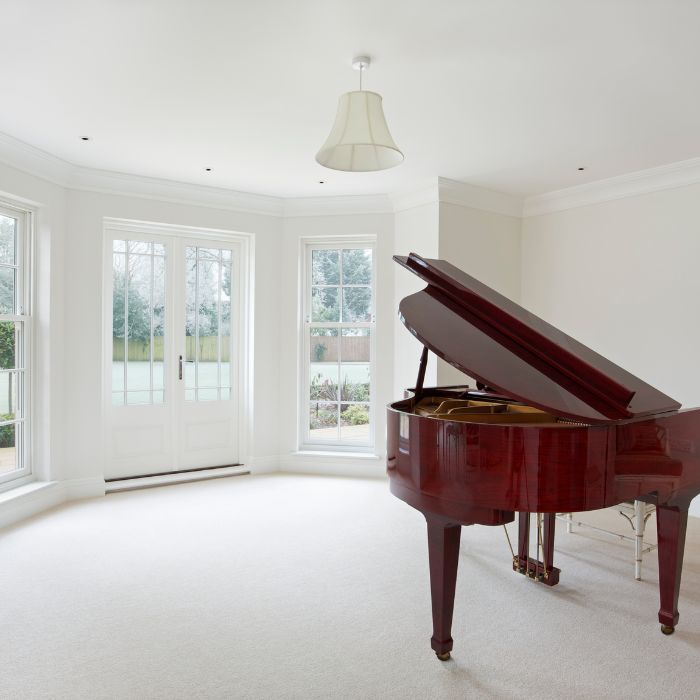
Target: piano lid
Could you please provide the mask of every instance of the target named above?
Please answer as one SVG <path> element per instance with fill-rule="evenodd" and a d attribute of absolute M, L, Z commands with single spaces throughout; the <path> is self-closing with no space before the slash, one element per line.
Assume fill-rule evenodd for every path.
<path fill-rule="evenodd" d="M 394 256 L 394 260 L 426 281 L 428 285 L 424 290 L 402 299 L 399 311 L 402 322 L 426 346 L 441 358 L 494 390 L 557 415 L 586 422 L 602 422 L 678 410 L 680 404 L 444 260 L 424 259 L 412 252 L 408 257 Z"/>

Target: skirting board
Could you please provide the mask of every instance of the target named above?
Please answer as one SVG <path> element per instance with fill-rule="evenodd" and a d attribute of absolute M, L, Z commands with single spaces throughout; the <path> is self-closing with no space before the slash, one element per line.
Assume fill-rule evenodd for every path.
<path fill-rule="evenodd" d="M 292 473 L 367 478 L 386 478 L 386 472 L 385 459 L 372 455 L 342 455 L 335 453 L 296 452 L 280 457 L 279 471 L 285 473 Z"/>

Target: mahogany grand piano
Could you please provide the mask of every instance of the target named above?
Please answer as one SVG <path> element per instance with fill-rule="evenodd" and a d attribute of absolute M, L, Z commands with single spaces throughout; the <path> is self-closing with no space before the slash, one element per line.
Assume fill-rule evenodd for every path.
<path fill-rule="evenodd" d="M 428 283 L 426 288 L 401 300 L 399 314 L 403 323 L 424 346 L 415 388 L 387 408 L 387 468 L 392 493 L 423 513 L 427 522 L 433 625 L 432 648 L 441 660 L 449 659 L 453 644 L 451 629 L 462 524 L 505 525 L 519 516 L 517 553 L 513 553 L 513 569 L 548 585 L 556 585 L 560 571 L 553 566 L 555 514 L 601 509 L 635 499 L 656 505 L 657 516 L 660 604 L 658 616 L 663 633 L 671 634 L 680 617 L 677 609 L 689 503 L 700 491 L 700 408 L 681 410 L 679 403 L 601 356 L 447 262 L 411 255 L 393 259 Z M 423 387 L 429 350 L 477 381 L 475 387 Z M 531 552 L 531 513 L 537 513 L 536 545 Z"/>

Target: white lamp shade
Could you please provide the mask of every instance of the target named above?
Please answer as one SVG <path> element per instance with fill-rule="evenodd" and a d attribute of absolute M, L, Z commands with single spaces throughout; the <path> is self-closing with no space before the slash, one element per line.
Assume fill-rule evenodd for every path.
<path fill-rule="evenodd" d="M 403 161 L 404 155 L 395 144 L 387 126 L 382 105 L 382 97 L 377 93 L 366 91 L 351 91 L 340 96 L 336 118 L 328 138 L 316 156 L 317 163 L 334 170 L 356 172 L 377 171 L 398 165 Z"/>

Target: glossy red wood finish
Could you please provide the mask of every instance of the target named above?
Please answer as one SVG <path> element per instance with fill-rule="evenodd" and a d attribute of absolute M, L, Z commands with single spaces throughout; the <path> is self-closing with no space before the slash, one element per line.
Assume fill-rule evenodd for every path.
<path fill-rule="evenodd" d="M 677 605 L 688 507 L 691 499 L 700 492 L 700 408 L 651 417 L 586 426 L 562 424 L 534 425 L 482 424 L 433 418 L 412 413 L 411 398 L 392 404 L 387 411 L 387 469 L 392 493 L 430 518 L 453 524 L 498 525 L 513 521 L 515 512 L 549 513 L 592 510 L 612 506 L 634 498 L 658 504 L 660 589 L 661 607 L 658 620 L 672 628 L 678 620 Z M 438 625 L 438 648 L 445 648 L 450 638 L 443 625 Z M 430 544 L 430 557 L 447 558 L 446 552 L 432 552 L 437 545 Z M 422 396 L 429 396 L 433 390 L 427 389 Z M 442 397 L 450 392 L 437 390 Z"/>
<path fill-rule="evenodd" d="M 445 261 L 424 259 L 412 253 L 407 258 L 395 256 L 396 261 L 428 282 L 427 288 L 402 300 L 399 309 L 400 318 L 409 330 L 432 351 L 470 376 L 511 397 L 555 414 L 589 422 L 601 422 L 677 410 L 681 404 Z"/>

